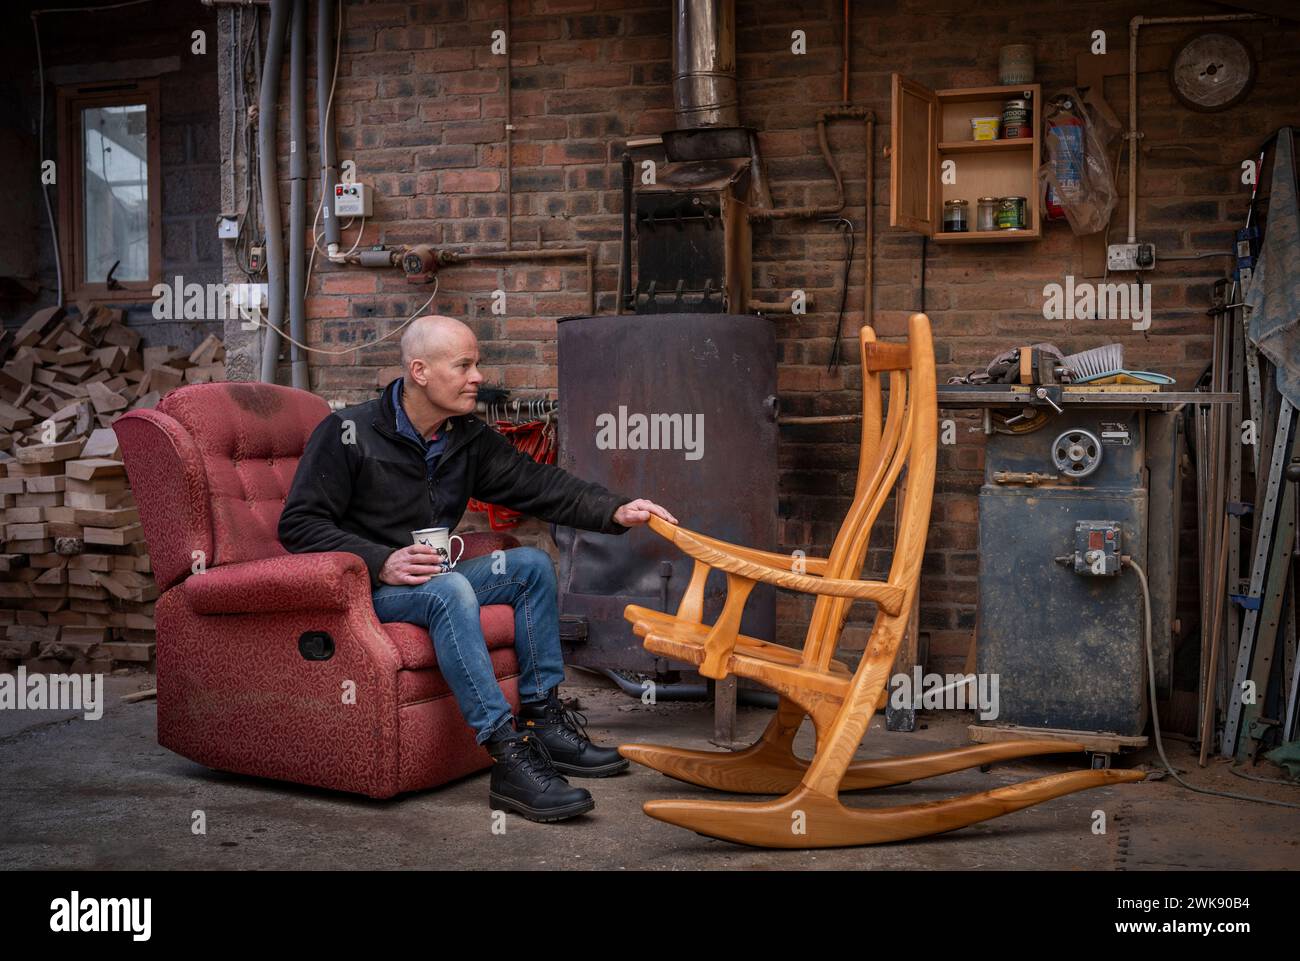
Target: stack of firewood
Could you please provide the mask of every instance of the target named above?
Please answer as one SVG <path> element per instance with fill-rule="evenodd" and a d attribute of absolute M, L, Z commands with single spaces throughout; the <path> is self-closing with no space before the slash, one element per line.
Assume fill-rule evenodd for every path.
<path fill-rule="evenodd" d="M 211 336 L 190 353 L 167 347 L 142 347 L 138 333 L 123 324 L 120 311 L 89 304 L 72 316 L 57 308 L 38 312 L 0 350 L 11 355 L 0 369 L 0 585 L 0 671 L 25 664 L 29 670 L 77 673 L 107 671 L 116 663 L 151 664 L 154 653 L 153 602 L 157 595 L 136 509 L 111 423 L 125 410 L 154 406 L 165 393 L 181 385 L 224 378 L 224 349 L 219 339 Z"/>

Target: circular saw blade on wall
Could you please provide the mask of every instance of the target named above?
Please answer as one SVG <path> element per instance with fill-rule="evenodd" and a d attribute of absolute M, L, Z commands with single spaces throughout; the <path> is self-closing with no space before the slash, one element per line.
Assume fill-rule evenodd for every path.
<path fill-rule="evenodd" d="M 1256 64 L 1252 50 L 1246 42 L 1236 35 L 1219 30 L 1210 30 L 1191 36 L 1172 56 L 1169 76 L 1172 89 L 1180 101 L 1191 109 L 1206 112 L 1216 112 L 1235 106 L 1249 94 L 1256 78 Z"/>

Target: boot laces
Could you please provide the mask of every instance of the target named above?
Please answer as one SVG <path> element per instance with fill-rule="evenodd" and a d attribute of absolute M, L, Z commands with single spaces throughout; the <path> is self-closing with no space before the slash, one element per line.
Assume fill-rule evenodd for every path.
<path fill-rule="evenodd" d="M 548 716 L 556 723 L 577 735 L 584 741 L 590 741 L 586 728 L 588 721 L 587 717 L 582 713 L 573 709 L 564 707 L 562 701 L 558 706 L 548 706 L 547 711 Z"/>
<path fill-rule="evenodd" d="M 544 743 L 536 735 L 528 734 L 514 739 L 511 755 L 520 761 L 520 767 L 539 783 L 545 783 L 558 778 L 567 784 L 567 780 L 554 768 L 552 758 Z"/>

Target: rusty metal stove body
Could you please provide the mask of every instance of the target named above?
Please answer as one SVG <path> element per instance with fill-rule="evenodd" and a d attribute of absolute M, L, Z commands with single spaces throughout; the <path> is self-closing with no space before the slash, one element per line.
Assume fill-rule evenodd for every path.
<path fill-rule="evenodd" d="M 777 506 L 776 341 L 773 323 L 764 317 L 721 314 L 628 314 L 564 319 L 558 324 L 559 465 L 569 472 L 632 497 L 645 497 L 664 505 L 684 525 L 742 545 L 777 549 Z M 647 653 L 622 614 L 628 603 L 675 611 L 692 573 L 692 559 L 644 527 L 616 536 L 558 527 L 560 603 L 566 658 L 571 664 L 660 675 L 679 667 Z M 771 588 L 761 584 L 750 596 L 741 631 L 771 641 L 775 632 L 775 596 Z M 706 587 L 706 622 L 718 615 L 725 597 L 725 577 L 715 570 Z M 647 431 L 637 438 L 638 416 L 646 418 Z"/>

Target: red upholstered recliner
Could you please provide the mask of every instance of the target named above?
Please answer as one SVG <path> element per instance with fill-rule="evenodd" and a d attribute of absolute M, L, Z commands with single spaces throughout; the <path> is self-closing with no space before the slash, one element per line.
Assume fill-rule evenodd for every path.
<path fill-rule="evenodd" d="M 310 433 L 329 412 L 325 401 L 307 392 L 265 384 L 221 383 L 187 386 L 169 393 L 156 409 L 128 412 L 115 423 L 161 595 L 156 603 L 158 740 L 162 746 L 212 768 L 382 797 L 438 785 L 488 766 L 491 758 L 476 742 L 437 664 L 427 630 L 407 623 L 379 624 L 373 609 L 368 573 L 360 558 L 345 552 L 290 554 L 277 540 L 277 521 Z M 506 604 L 483 607 L 482 624 L 498 682 L 513 707 L 518 708 L 513 609 Z M 466 534 L 465 558 L 519 545 L 509 534 Z"/>

